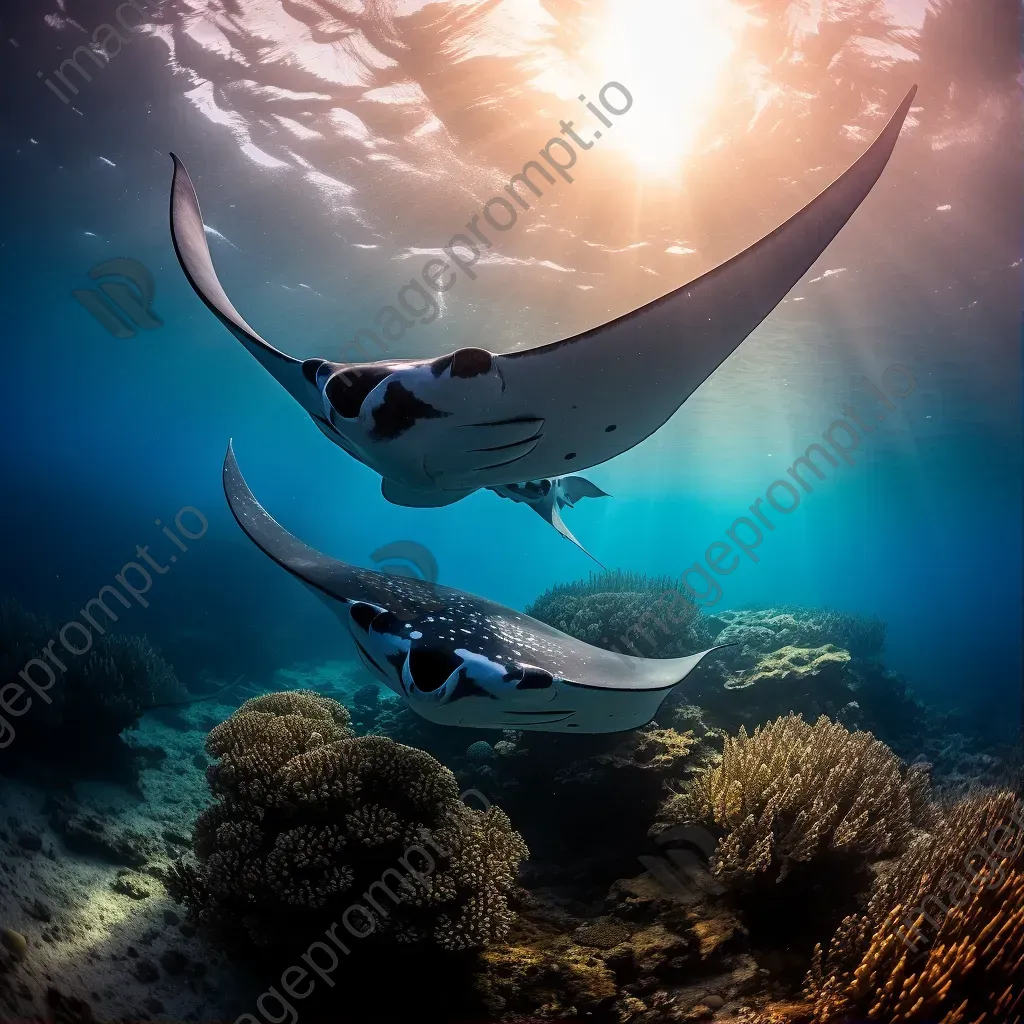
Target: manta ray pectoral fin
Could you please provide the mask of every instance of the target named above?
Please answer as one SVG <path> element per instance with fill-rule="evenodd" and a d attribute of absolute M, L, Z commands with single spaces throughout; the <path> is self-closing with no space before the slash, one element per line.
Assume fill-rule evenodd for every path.
<path fill-rule="evenodd" d="M 381 485 L 382 496 L 390 503 L 404 507 L 443 507 L 456 503 L 471 494 L 474 489 L 454 490 L 449 491 L 441 490 L 428 491 L 402 485 L 383 477 Z"/>
<path fill-rule="evenodd" d="M 736 644 L 728 643 L 715 646 L 690 656 L 666 659 L 644 658 L 621 654 L 612 655 L 618 663 L 618 671 L 607 671 L 597 678 L 586 677 L 573 681 L 571 685 L 585 688 L 636 691 L 644 691 L 670 689 L 682 682 L 703 658 L 715 651 Z"/>
<path fill-rule="evenodd" d="M 174 166 L 170 202 L 170 228 L 175 252 L 187 279 L 199 297 L 224 325 L 295 399 L 308 411 L 316 409 L 315 390 L 303 372 L 303 362 L 274 348 L 250 327 L 236 310 L 224 291 L 214 268 L 196 192 L 186 169 L 177 156 L 171 153 Z"/>
<path fill-rule="evenodd" d="M 587 497 L 594 498 L 611 496 L 589 480 L 581 476 L 574 475 L 561 478 L 562 489 L 569 504 L 573 505 L 582 498 Z"/>
<path fill-rule="evenodd" d="M 546 417 L 544 444 L 517 469 L 530 479 L 557 475 L 571 453 L 574 468 L 582 470 L 625 452 L 658 430 L 776 307 L 818 259 L 873 189 L 891 157 L 917 88 L 912 88 L 874 141 L 842 175 L 782 225 L 728 261 L 695 280 L 594 329 L 549 344 L 512 351 L 497 357 L 506 387 L 506 406 Z"/>

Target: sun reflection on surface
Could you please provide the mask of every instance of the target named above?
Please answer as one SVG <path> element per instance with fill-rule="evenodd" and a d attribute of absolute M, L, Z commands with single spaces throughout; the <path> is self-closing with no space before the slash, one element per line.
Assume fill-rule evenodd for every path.
<path fill-rule="evenodd" d="M 670 178 L 676 175 L 711 111 L 719 84 L 736 52 L 739 31 L 747 15 L 733 0 L 661 0 L 645 5 L 632 0 L 608 0 L 592 39 L 581 52 L 581 64 L 601 81 L 616 80 L 627 86 L 635 101 L 627 116 L 618 118 L 606 144 L 627 152 L 640 171 L 650 178 Z M 650 8 L 650 15 L 644 16 L 644 7 Z"/>

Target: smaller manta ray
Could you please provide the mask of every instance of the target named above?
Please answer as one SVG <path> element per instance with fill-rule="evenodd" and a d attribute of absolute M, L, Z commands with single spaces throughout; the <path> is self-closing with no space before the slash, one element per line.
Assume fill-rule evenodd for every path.
<path fill-rule="evenodd" d="M 527 504 L 559 533 L 605 569 L 606 567 L 583 546 L 567 527 L 561 517 L 560 510 L 567 506 L 571 508 L 583 497 L 611 497 L 606 492 L 582 476 L 564 476 L 489 487 L 492 491 L 502 497 Z"/>
<path fill-rule="evenodd" d="M 539 621 L 491 601 L 420 579 L 363 569 L 321 554 L 287 532 L 259 505 L 242 476 L 229 443 L 223 470 L 224 491 L 235 519 L 253 543 L 320 597 L 345 625 L 362 663 L 379 681 L 404 698 L 417 714 L 437 724 L 485 729 L 588 733 L 606 733 L 635 729 L 650 722 L 666 697 L 713 648 L 684 658 L 643 659 L 605 651 L 571 637 Z"/>

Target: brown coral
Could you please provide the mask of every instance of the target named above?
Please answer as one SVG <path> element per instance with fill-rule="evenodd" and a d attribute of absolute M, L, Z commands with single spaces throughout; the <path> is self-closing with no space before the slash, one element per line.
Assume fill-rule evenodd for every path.
<path fill-rule="evenodd" d="M 920 838 L 892 870 L 878 879 L 866 912 L 846 918 L 832 940 L 827 955 L 819 946 L 806 989 L 818 1022 L 825 1024 L 858 1015 L 889 1024 L 983 1024 L 1020 1024 L 1024 1014 L 1024 808 L 1009 790 L 974 794 L 955 805 L 930 835 Z"/>
<path fill-rule="evenodd" d="M 852 733 L 823 716 L 812 726 L 792 714 L 758 728 L 749 737 L 742 726 L 738 736 L 727 738 L 721 764 L 702 773 L 664 805 L 661 818 L 668 823 L 691 821 L 726 830 L 713 859 L 714 872 L 728 884 L 741 884 L 764 872 L 777 869 L 781 880 L 795 863 L 809 861 L 826 853 L 880 856 L 902 848 L 915 824 L 926 818 L 928 784 L 924 769 L 914 765 L 906 770 L 893 752 L 869 733 Z"/>
<path fill-rule="evenodd" d="M 208 735 L 207 751 L 221 761 L 208 769 L 208 781 L 218 801 L 199 816 L 193 845 L 197 862 L 178 864 L 168 885 L 198 919 L 225 926 L 242 922 L 252 940 L 265 945 L 322 930 L 351 908 L 358 908 L 359 934 L 405 942 L 426 941 L 449 950 L 484 946 L 501 938 L 512 919 L 507 900 L 519 861 L 529 852 L 501 809 L 472 810 L 460 801 L 454 775 L 428 754 L 382 737 L 351 737 L 348 713 L 339 703 L 311 692 L 297 691 L 252 699 Z"/>

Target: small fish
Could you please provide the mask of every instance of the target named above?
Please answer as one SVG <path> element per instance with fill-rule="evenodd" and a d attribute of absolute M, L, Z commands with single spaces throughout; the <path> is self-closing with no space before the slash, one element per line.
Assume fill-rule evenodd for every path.
<path fill-rule="evenodd" d="M 259 505 L 242 476 L 229 443 L 223 469 L 224 492 L 236 521 L 257 547 L 302 582 L 339 617 L 364 667 L 425 719 L 439 724 L 484 729 L 579 733 L 607 733 L 635 729 L 651 721 L 666 697 L 713 648 L 680 659 L 642 659 L 601 650 L 495 602 L 418 578 L 363 569 L 319 553 L 288 533 Z"/>

